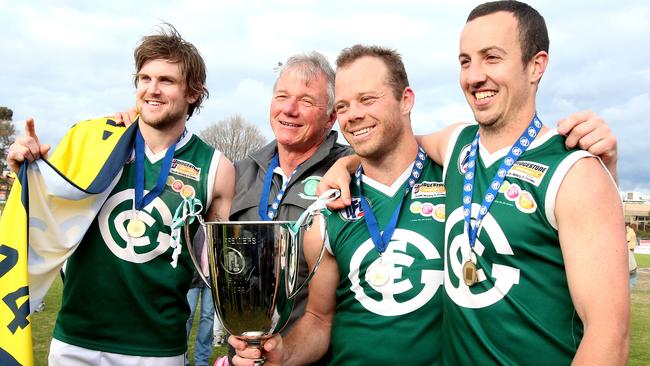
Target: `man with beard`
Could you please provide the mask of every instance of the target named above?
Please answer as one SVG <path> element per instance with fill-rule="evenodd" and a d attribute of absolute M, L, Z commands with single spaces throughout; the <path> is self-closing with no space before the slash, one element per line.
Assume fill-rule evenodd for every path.
<path fill-rule="evenodd" d="M 169 226 L 182 220 L 176 209 L 184 202 L 191 202 L 190 210 L 207 208 L 201 212 L 208 220 L 227 219 L 234 191 L 234 166 L 223 155 L 186 130 L 186 123 L 207 95 L 205 64 L 197 49 L 182 38 L 172 26 L 159 34 L 144 37 L 134 53 L 135 65 L 136 104 L 141 117 L 127 130 L 108 118 L 80 122 L 72 128 L 49 160 L 72 181 L 95 168 L 92 163 L 79 164 L 75 163 L 102 150 L 104 144 L 119 138 L 115 151 L 125 144 L 131 149 L 133 136 L 135 148 L 129 159 L 118 163 L 123 165 L 107 191 L 107 196 L 74 252 L 68 256 L 61 309 L 55 327 L 49 357 L 49 365 L 91 364 L 142 365 L 182 365 L 187 344 L 184 326 L 189 315 L 186 297 L 194 270 L 188 250 L 182 249 L 177 234 Z M 47 153 L 47 147 L 40 145 L 31 120 L 27 124 L 27 134 L 10 147 L 8 161 L 15 172 L 22 161 L 33 161 Z M 198 222 L 193 222 L 191 229 L 192 235 L 198 230 Z"/>

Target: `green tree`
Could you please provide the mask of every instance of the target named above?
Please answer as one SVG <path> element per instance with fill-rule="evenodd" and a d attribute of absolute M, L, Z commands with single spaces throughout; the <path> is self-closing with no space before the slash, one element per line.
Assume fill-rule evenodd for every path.
<path fill-rule="evenodd" d="M 10 108 L 4 107 L 0 107 L 0 178 L 6 168 L 6 164 L 7 152 L 10 145 L 14 142 L 15 136 L 15 128 L 13 122 L 12 123 L 13 112 Z"/>

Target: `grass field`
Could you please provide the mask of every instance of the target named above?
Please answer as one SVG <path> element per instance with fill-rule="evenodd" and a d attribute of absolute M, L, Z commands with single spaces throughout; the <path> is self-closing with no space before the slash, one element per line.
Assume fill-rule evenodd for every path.
<path fill-rule="evenodd" d="M 35 366 L 47 366 L 47 357 L 52 333 L 61 301 L 62 283 L 60 279 L 57 279 L 48 293 L 45 299 L 45 311 L 34 313 L 32 318 L 33 336 L 33 343 Z M 194 325 L 190 337 L 190 356 L 191 364 L 193 364 L 193 356 L 198 315 L 201 312 L 197 310 Z M 212 365 L 217 357 L 227 354 L 227 347 L 215 347 L 211 356 L 209 365 Z"/>
<path fill-rule="evenodd" d="M 631 298 L 632 322 L 632 338 L 629 365 L 634 366 L 650 365 L 650 255 L 641 255 L 637 254 L 636 258 L 639 266 L 637 287 L 633 290 Z M 47 366 L 47 355 L 52 332 L 61 299 L 61 281 L 57 280 L 45 298 L 45 311 L 34 314 L 32 319 L 35 366 Z M 212 353 L 210 365 L 215 358 L 226 353 L 226 347 L 216 347 Z M 195 330 L 193 326 L 190 345 L 190 360 L 193 360 L 193 354 Z"/>
<path fill-rule="evenodd" d="M 650 268 L 650 255 L 639 254 L 635 254 L 635 256 L 637 263 L 638 267 L 643 268 Z"/>

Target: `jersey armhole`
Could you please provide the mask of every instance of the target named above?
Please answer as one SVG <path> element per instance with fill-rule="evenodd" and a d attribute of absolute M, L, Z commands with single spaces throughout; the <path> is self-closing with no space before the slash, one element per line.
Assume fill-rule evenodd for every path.
<path fill-rule="evenodd" d="M 572 153 L 562 160 L 553 174 L 547 189 L 545 199 L 545 214 L 548 221 L 555 230 L 558 230 L 557 221 L 555 214 L 555 207 L 557 196 L 560 186 L 568 172 L 575 163 L 581 159 L 590 157 L 592 158 L 596 157 L 590 153 L 584 150 L 579 150 Z"/>
<path fill-rule="evenodd" d="M 211 203 L 213 198 L 214 184 L 216 180 L 216 176 L 218 169 L 219 164 L 221 155 L 220 151 L 215 149 L 211 160 L 208 174 L 207 179 L 207 190 L 206 194 L 207 200 L 206 200 L 208 207 Z M 207 207 L 206 212 L 207 214 Z"/>

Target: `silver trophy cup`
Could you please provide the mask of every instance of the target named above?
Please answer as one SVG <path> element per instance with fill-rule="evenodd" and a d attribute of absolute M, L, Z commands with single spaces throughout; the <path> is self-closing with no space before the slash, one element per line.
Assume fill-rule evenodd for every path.
<path fill-rule="evenodd" d="M 306 268 L 301 268 L 300 256 L 304 231 L 309 229 L 312 216 L 303 224 L 298 226 L 293 222 L 282 221 L 214 222 L 205 223 L 199 220 L 206 233 L 206 241 L 210 271 L 209 281 L 198 269 L 199 273 L 211 290 L 218 316 L 225 329 L 231 334 L 247 342 L 249 346 L 261 348 L 264 341 L 282 330 L 289 318 L 293 307 L 294 298 L 315 273 L 323 253 L 323 247 L 317 262 L 313 269 L 302 283 L 298 283 L 298 274 L 302 271 L 307 272 Z M 188 235 L 188 222 L 185 221 L 185 235 L 195 267 L 200 268 Z M 256 360 L 255 364 L 261 366 L 264 362 L 264 358 Z"/>

